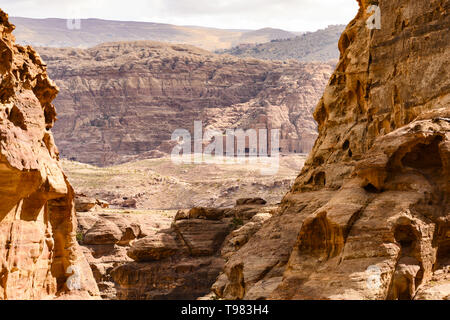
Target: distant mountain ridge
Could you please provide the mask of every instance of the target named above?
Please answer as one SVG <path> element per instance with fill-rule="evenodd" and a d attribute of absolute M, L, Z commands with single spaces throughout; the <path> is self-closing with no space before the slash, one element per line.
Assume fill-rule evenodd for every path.
<path fill-rule="evenodd" d="M 258 30 L 231 30 L 192 26 L 179 26 L 169 24 L 146 22 L 119 21 L 95 19 L 81 19 L 80 29 L 71 29 L 67 27 L 67 20 L 54 18 L 44 19 L 39 19 L 16 17 L 12 17 L 11 20 L 16 26 L 15 34 L 18 44 L 29 45 L 41 47 L 64 47 L 87 48 L 107 42 L 146 40 L 194 45 L 203 49 L 210 50 L 230 49 L 234 46 L 244 43 L 262 43 L 278 39 L 284 39 L 296 37 L 299 33 L 291 32 L 279 29 L 266 28 Z"/>
<path fill-rule="evenodd" d="M 287 39 L 274 39 L 267 43 L 251 44 L 242 44 L 229 49 L 217 51 L 217 53 L 225 54 L 229 54 L 240 57 L 251 57 L 259 59 L 272 60 L 281 60 L 294 59 L 305 62 L 319 61 L 323 62 L 339 58 L 338 41 L 345 27 L 344 25 L 332 25 L 325 29 L 314 32 L 308 32 L 302 35 Z"/>

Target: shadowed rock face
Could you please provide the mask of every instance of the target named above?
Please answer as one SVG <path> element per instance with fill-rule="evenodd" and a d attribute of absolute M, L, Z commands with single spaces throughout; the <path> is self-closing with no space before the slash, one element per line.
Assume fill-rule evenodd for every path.
<path fill-rule="evenodd" d="M 50 130 L 53 126 L 55 119 L 55 109 L 51 103 L 58 92 L 58 87 L 47 77 L 46 68 L 38 54 L 30 47 L 15 46 L 12 32 L 15 27 L 8 22 L 8 16 L 0 10 L 0 185 L 0 299 L 44 299 L 57 297 L 86 298 L 98 295 L 98 290 L 88 265 L 83 256 L 79 252 L 75 237 L 76 220 L 74 214 L 74 193 L 59 165 L 59 155 Z M 71 293 L 66 283 L 71 274 L 66 273 L 69 268 L 80 272 L 81 290 Z"/>
<path fill-rule="evenodd" d="M 332 72 L 332 65 L 324 63 L 272 62 L 218 55 L 188 45 L 173 45 L 147 41 L 104 44 L 87 50 L 39 48 L 39 52 L 49 66 L 49 73 L 62 90 L 55 102 L 58 106 L 58 121 L 54 129 L 62 157 L 99 166 L 113 165 L 136 159 L 148 158 L 171 152 L 174 145 L 170 142 L 172 133 L 177 129 L 186 129 L 193 133 L 194 121 L 203 121 L 203 126 L 220 130 L 235 128 L 247 129 L 254 128 L 266 128 L 270 125 L 275 129 L 281 129 L 283 151 L 306 153 L 310 151 L 317 136 L 317 127 L 311 115 Z"/>
<path fill-rule="evenodd" d="M 450 187 L 450 78 L 448 74 L 450 33 L 450 0 L 417 1 L 395 0 L 378 0 L 382 16 L 382 30 L 369 30 L 366 26 L 368 1 L 360 0 L 360 11 L 344 32 L 339 43 L 341 59 L 315 112 L 315 118 L 319 124 L 319 137 L 305 166 L 290 192 L 284 198 L 278 213 L 236 253 L 228 259 L 222 276 L 213 288 L 220 297 L 252 299 L 446 299 L 450 298 L 449 251 L 450 209 L 449 201 Z"/>

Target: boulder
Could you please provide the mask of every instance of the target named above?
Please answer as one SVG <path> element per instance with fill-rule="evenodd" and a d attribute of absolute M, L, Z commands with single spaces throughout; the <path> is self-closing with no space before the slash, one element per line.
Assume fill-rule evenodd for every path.
<path fill-rule="evenodd" d="M 123 234 L 122 230 L 114 223 L 105 219 L 99 219 L 92 228 L 88 230 L 84 236 L 83 243 L 89 245 L 96 245 L 115 244 L 119 242 L 122 238 Z"/>
<path fill-rule="evenodd" d="M 89 212 L 94 211 L 99 208 L 108 208 L 110 204 L 106 201 L 93 198 L 87 196 L 82 194 L 77 194 L 75 200 L 75 208 L 77 212 Z"/>
<path fill-rule="evenodd" d="M 189 219 L 189 211 L 183 210 L 178 210 L 174 219 L 174 221 L 183 220 Z"/>
<path fill-rule="evenodd" d="M 95 198 L 91 198 L 84 196 L 77 196 L 75 199 L 75 208 L 77 212 L 87 212 L 95 210 L 97 207 L 97 201 Z"/>
<path fill-rule="evenodd" d="M 137 262 L 141 262 L 156 261 L 164 259 L 171 256 L 175 255 L 179 249 L 179 246 L 174 236 L 168 233 L 158 233 L 135 241 L 127 253 L 130 258 Z"/>
<path fill-rule="evenodd" d="M 109 203 L 107 201 L 99 199 L 96 199 L 96 203 L 99 207 L 104 209 L 109 208 Z"/>
<path fill-rule="evenodd" d="M 188 248 L 191 255 L 194 256 L 205 256 L 212 255 L 216 252 L 222 244 L 225 238 L 231 230 L 231 224 L 226 221 L 217 221 L 198 219 L 191 219 L 185 220 L 176 221 L 172 226 Z"/>
<path fill-rule="evenodd" d="M 142 236 L 141 225 L 136 221 L 134 221 L 128 216 L 113 214 L 99 214 L 99 218 L 101 218 L 113 223 L 120 229 L 122 235 L 118 244 L 121 245 L 128 245 L 134 240 Z"/>

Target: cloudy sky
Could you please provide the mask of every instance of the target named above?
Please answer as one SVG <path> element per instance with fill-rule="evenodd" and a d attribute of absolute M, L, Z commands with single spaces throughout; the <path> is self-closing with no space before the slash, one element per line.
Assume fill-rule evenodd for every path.
<path fill-rule="evenodd" d="M 265 27 L 279 28 L 292 31 L 311 31 L 326 27 L 331 24 L 347 24 L 356 14 L 358 6 L 356 0 L 129 0 L 125 1 L 121 0 L 0 0 L 0 7 L 12 16 L 39 18 L 55 17 L 60 18 L 95 18 L 117 20 L 158 22 L 182 25 L 194 25 L 233 29 L 257 29 Z"/>

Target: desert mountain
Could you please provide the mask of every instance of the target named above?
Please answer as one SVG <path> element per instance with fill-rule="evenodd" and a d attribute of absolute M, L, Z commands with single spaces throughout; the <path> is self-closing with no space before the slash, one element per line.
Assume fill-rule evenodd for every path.
<path fill-rule="evenodd" d="M 319 124 L 319 135 L 314 148 L 292 189 L 285 197 L 277 213 L 236 253 L 229 257 L 222 275 L 213 287 L 217 297 L 233 299 L 449 299 L 450 295 L 450 79 L 448 71 L 450 60 L 450 0 L 413 1 L 405 0 L 377 0 L 382 16 L 381 29 L 368 29 L 366 22 L 370 16 L 366 9 L 375 1 L 359 0 L 360 9 L 356 17 L 346 28 L 339 41 L 340 61 L 315 112 L 315 118 Z"/>
<path fill-rule="evenodd" d="M 336 25 L 314 32 L 308 32 L 302 35 L 292 38 L 278 38 L 266 43 L 251 44 L 251 42 L 241 44 L 230 49 L 221 50 L 217 53 L 227 53 L 239 57 L 251 57 L 259 59 L 276 60 L 296 59 L 300 61 L 321 61 L 325 62 L 330 60 L 339 58 L 339 51 L 337 45 L 339 38 L 345 27 L 344 25 Z"/>
<path fill-rule="evenodd" d="M 317 135 L 317 128 L 312 116 L 313 111 L 333 69 L 333 65 L 325 63 L 275 62 L 236 58 L 228 55 L 217 55 L 191 46 L 144 42 L 124 42 L 103 44 L 89 49 L 71 49 L 39 48 L 39 52 L 48 65 L 49 72 L 61 90 L 55 102 L 58 107 L 58 121 L 54 129 L 62 157 L 80 162 L 101 166 L 111 165 L 151 156 L 151 152 L 170 153 L 173 147 L 170 141 L 172 133 L 177 129 L 185 129 L 193 132 L 194 121 L 203 121 L 204 127 L 222 130 L 233 128 L 249 129 L 257 126 L 277 128 L 281 129 L 281 152 L 306 153 L 310 151 Z"/>
<path fill-rule="evenodd" d="M 79 27 L 75 24 L 71 25 L 66 19 L 37 19 L 17 17 L 11 17 L 12 22 L 16 25 L 16 37 L 19 44 L 27 45 L 53 47 L 69 47 L 86 48 L 95 46 L 105 42 L 147 40 L 187 44 L 210 50 L 227 49 L 242 43 L 262 43 L 277 39 L 285 39 L 295 37 L 295 33 L 277 29 L 268 28 L 257 30 L 232 30 L 190 26 L 180 26 L 158 23 L 104 20 L 96 19 L 81 19 Z"/>

